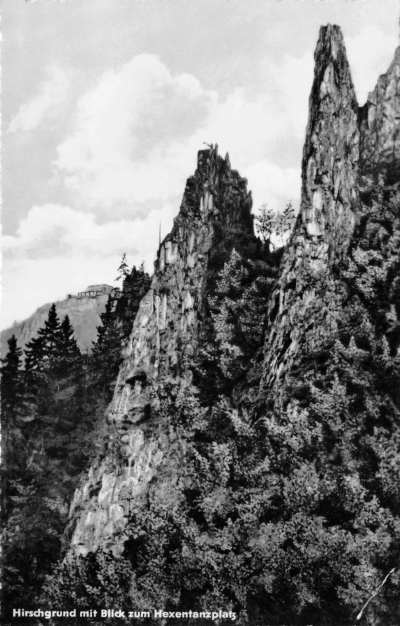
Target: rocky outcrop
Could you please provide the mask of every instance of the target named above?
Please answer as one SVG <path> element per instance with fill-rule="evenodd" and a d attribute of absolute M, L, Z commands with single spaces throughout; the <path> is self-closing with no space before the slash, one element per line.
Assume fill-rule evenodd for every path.
<path fill-rule="evenodd" d="M 171 232 L 164 240 L 159 249 L 150 290 L 140 304 L 109 412 L 109 420 L 114 428 L 114 451 L 91 467 L 87 480 L 75 494 L 70 513 L 73 528 L 72 545 L 79 554 L 86 554 L 113 537 L 113 549 L 119 551 L 124 540 L 123 531 L 128 516 L 139 506 L 152 478 L 157 476 L 159 498 L 168 498 L 179 478 L 179 461 L 184 443 L 178 440 L 167 424 L 154 419 L 152 392 L 165 376 L 179 377 L 191 382 L 191 364 L 198 350 L 201 326 L 205 313 L 206 286 L 210 253 L 219 240 L 233 229 L 252 235 L 251 196 L 247 191 L 247 181 L 231 168 L 228 155 L 224 160 L 218 156 L 217 147 L 199 152 L 197 171 L 188 179 L 180 210 Z M 168 453 L 168 464 L 163 463 Z"/>
<path fill-rule="evenodd" d="M 300 338 L 313 322 L 312 310 L 315 300 L 313 280 L 337 264 L 346 254 L 354 228 L 359 199 L 357 188 L 359 149 L 358 109 L 342 35 L 339 27 L 330 25 L 321 28 L 315 55 L 315 72 L 309 106 L 309 116 L 302 162 L 302 190 L 300 211 L 292 237 L 285 251 L 281 264 L 280 278 L 271 299 L 268 313 L 269 323 L 264 353 L 265 354 L 263 388 L 269 388 L 289 372 L 290 366 L 299 349 Z"/>
<path fill-rule="evenodd" d="M 400 47 L 398 47 L 393 61 L 386 74 L 380 76 L 376 87 L 368 96 L 367 103 L 359 110 L 359 121 L 361 137 L 360 150 L 360 165 L 364 174 L 382 173 L 389 185 L 395 183 L 400 169 Z"/>
<path fill-rule="evenodd" d="M 89 470 L 73 499 L 70 514 L 71 547 L 55 581 L 52 598 L 76 593 L 75 573 L 86 588 L 80 598 L 104 596 L 109 579 L 131 605 L 142 601 L 144 607 L 238 606 L 239 623 L 261 625 L 267 615 L 272 623 L 350 623 L 361 603 L 378 585 L 397 557 L 398 482 L 392 462 L 398 452 L 398 302 L 398 195 L 362 178 L 371 172 L 364 157 L 371 141 L 388 158 L 383 137 L 396 136 L 396 114 L 388 125 L 375 117 L 376 139 L 357 105 L 340 28 L 328 25 L 320 30 L 302 166 L 301 208 L 286 250 L 272 252 L 252 240 L 251 198 L 245 182 L 213 148 L 200 152 L 196 174 L 190 178 L 172 231 L 160 247 L 150 290 L 140 304 L 108 414 L 111 429 L 106 448 Z M 223 384 L 211 385 L 219 367 Z M 398 52 L 388 75 L 397 75 Z M 229 369 L 231 355 L 238 359 L 240 367 Z M 249 342 L 249 333 L 260 330 L 257 342 Z M 389 107 L 398 111 L 398 91 Z M 73 556 L 99 551 L 85 560 Z M 245 342 L 251 344 L 245 355 L 240 348 Z M 378 106 L 376 115 L 388 118 Z M 241 235 L 245 244 L 236 251 Z"/>
<path fill-rule="evenodd" d="M 77 341 L 79 347 L 82 352 L 90 352 L 93 344 L 97 339 L 97 332 L 96 327 L 101 325 L 101 321 L 100 314 L 104 312 L 108 298 L 108 294 L 104 293 L 95 297 L 83 297 L 77 298 L 73 297 L 63 300 L 55 302 L 58 315 L 61 321 L 67 314 L 75 331 L 74 335 Z M 8 349 L 7 340 L 14 334 L 17 338 L 19 347 L 24 348 L 31 339 L 36 336 L 39 328 L 43 327 L 48 315 L 52 303 L 48 303 L 38 308 L 30 317 L 23 321 L 15 324 L 10 328 L 5 329 L 1 333 L 1 348 L 2 356 L 4 356 Z"/>

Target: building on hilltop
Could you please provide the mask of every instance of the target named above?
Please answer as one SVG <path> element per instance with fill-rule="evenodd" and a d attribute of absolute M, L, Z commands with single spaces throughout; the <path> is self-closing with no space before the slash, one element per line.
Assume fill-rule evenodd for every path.
<path fill-rule="evenodd" d="M 88 297 L 89 298 L 96 298 L 105 295 L 110 295 L 114 298 L 119 297 L 120 293 L 120 289 L 106 284 L 99 284 L 95 285 L 89 285 L 86 290 L 80 292 L 76 295 L 68 294 L 67 297 L 68 299 L 73 298 L 79 299 Z"/>

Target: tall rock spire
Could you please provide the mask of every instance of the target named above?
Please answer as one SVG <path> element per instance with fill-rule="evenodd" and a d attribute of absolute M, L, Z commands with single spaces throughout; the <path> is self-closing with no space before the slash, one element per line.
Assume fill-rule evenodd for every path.
<path fill-rule="evenodd" d="M 152 405 L 154 386 L 161 383 L 164 376 L 178 376 L 191 382 L 191 365 L 199 347 L 201 324 L 205 313 L 206 287 L 208 266 L 211 249 L 233 229 L 248 235 L 253 235 L 253 222 L 251 214 L 251 194 L 247 192 L 247 180 L 240 177 L 237 171 L 231 169 L 229 161 L 219 157 L 217 147 L 198 152 L 198 165 L 194 176 L 188 179 L 179 214 L 176 218 L 171 232 L 160 245 L 150 290 L 141 302 L 117 382 L 114 397 L 109 410 L 109 418 L 114 430 L 112 445 L 118 452 L 109 452 L 106 457 L 94 463 L 84 484 L 75 494 L 70 513 L 70 524 L 73 530 L 72 545 L 79 554 L 87 554 L 114 537 L 115 533 L 123 529 L 129 514 L 139 505 L 140 499 L 146 492 L 148 484 L 158 473 L 160 465 L 164 465 L 158 491 L 161 498 L 171 493 L 179 472 L 179 443 L 169 439 L 169 424 L 160 424 L 154 417 Z M 164 463 L 168 452 L 170 461 Z"/>
<path fill-rule="evenodd" d="M 268 387 L 281 376 L 288 372 L 292 361 L 297 352 L 304 329 L 312 323 L 312 310 L 315 294 L 311 283 L 313 278 L 324 273 L 345 255 L 354 229 L 358 200 L 357 182 L 359 149 L 359 132 L 357 122 L 358 108 L 341 31 L 337 26 L 328 25 L 321 28 L 315 54 L 315 67 L 314 80 L 309 102 L 309 115 L 302 164 L 302 187 L 300 211 L 292 237 L 287 246 L 282 261 L 279 279 L 269 307 L 269 326 L 265 348 L 265 360 L 263 385 Z"/>
<path fill-rule="evenodd" d="M 351 235 L 358 198 L 356 188 L 358 170 L 357 166 L 359 155 L 359 134 L 357 124 L 358 107 L 345 50 L 342 33 L 338 26 L 327 25 L 321 28 L 315 54 L 315 74 L 309 104 L 309 118 L 303 155 L 302 168 L 301 223 L 298 227 L 296 235 L 303 234 L 306 243 L 305 248 L 313 260 L 318 259 L 322 264 L 327 260 L 332 261 L 340 256 L 347 248 Z M 316 267 L 321 264 L 315 261 L 311 263 Z"/>

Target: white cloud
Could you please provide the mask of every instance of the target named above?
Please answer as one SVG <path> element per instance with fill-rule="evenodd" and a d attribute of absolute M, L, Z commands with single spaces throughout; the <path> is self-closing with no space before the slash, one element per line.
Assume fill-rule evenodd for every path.
<path fill-rule="evenodd" d="M 160 216 L 162 214 L 164 222 L 170 226 L 174 212 L 171 205 L 164 205 L 162 211 L 151 211 L 145 220 L 116 220 L 98 224 L 94 214 L 81 212 L 66 206 L 48 204 L 33 207 L 25 219 L 21 221 L 16 236 L 4 236 L 2 246 L 6 259 L 20 258 L 28 261 L 38 259 L 64 257 L 70 258 L 84 256 L 105 258 L 126 252 L 141 258 L 154 257 L 156 249 Z"/>
<path fill-rule="evenodd" d="M 313 60 L 311 51 L 300 58 L 288 55 L 273 63 L 266 59 L 257 93 L 249 93 L 239 86 L 223 99 L 215 92 L 205 89 L 194 76 L 186 74 L 175 75 L 156 57 L 147 53 L 137 56 L 120 68 L 103 74 L 95 87 L 87 91 L 78 102 L 72 132 L 59 147 L 55 171 L 70 192 L 71 206 L 49 204 L 33 207 L 22 222 L 15 237 L 5 237 L 3 246 L 5 254 L 3 323 L 11 323 L 17 310 L 20 318 L 28 315 L 39 305 L 78 290 L 90 283 L 112 281 L 122 253 L 127 252 L 130 263 L 138 264 L 144 259 L 151 273 L 158 242 L 159 207 L 162 206 L 163 236 L 168 232 L 178 209 L 186 178 L 194 172 L 196 152 L 204 147 L 204 142 L 219 144 L 221 154 L 229 151 L 233 167 L 249 179 L 249 187 L 253 192 L 255 211 L 264 202 L 276 210 L 281 210 L 290 198 L 298 209 L 301 186 L 300 170 L 301 154 L 308 112 L 308 101 L 313 74 Z M 386 70 L 392 58 L 396 42 L 373 25 L 345 41 L 359 101 L 363 102 L 368 92 L 374 88 L 378 75 Z M 69 88 L 67 78 L 59 68 L 51 68 L 48 82 L 42 84 L 37 96 L 22 106 L 10 124 L 9 132 L 33 129 L 55 111 Z"/>
<path fill-rule="evenodd" d="M 55 65 L 51 65 L 44 69 L 48 76 L 47 80 L 41 83 L 38 90 L 38 94 L 20 106 L 17 112 L 11 121 L 7 130 L 8 133 L 14 133 L 18 131 L 31 131 L 36 129 L 43 122 L 46 117 L 56 114 L 58 106 L 64 102 L 67 96 L 69 89 L 70 81 L 64 70 Z"/>
<path fill-rule="evenodd" d="M 308 51 L 301 57 L 285 54 L 281 63 L 267 61 L 265 68 L 265 74 L 269 92 L 273 94 L 274 107 L 280 114 L 280 126 L 296 140 L 304 140 L 308 114 L 308 105 L 313 79 L 314 60 L 312 52 Z"/>
<path fill-rule="evenodd" d="M 200 83 L 193 77 L 187 74 L 172 76 L 168 68 L 153 55 L 141 54 L 118 70 L 105 73 L 95 87 L 82 96 L 77 105 L 75 132 L 59 146 L 56 166 L 65 176 L 65 184 L 90 206 L 109 209 L 119 203 L 144 202 L 150 199 L 178 194 L 181 189 L 180 179 L 171 175 L 180 144 L 195 131 L 207 116 L 208 107 L 216 94 L 202 90 Z"/>
<path fill-rule="evenodd" d="M 375 88 L 379 75 L 386 72 L 394 56 L 394 51 L 398 44 L 396 37 L 389 35 L 376 26 L 372 25 L 365 28 L 356 36 L 345 38 L 345 42 L 353 80 L 359 105 L 363 105 L 367 99 L 368 93 Z"/>
<path fill-rule="evenodd" d="M 65 206 L 47 204 L 33 207 L 26 218 L 21 223 L 16 236 L 3 236 L 4 263 L 2 279 L 3 285 L 2 328 L 11 325 L 16 318 L 24 319 L 43 303 L 65 298 L 66 293 L 75 293 L 90 284 L 100 282 L 113 283 L 122 255 L 126 251 L 129 264 L 138 266 L 144 260 L 147 272 L 152 273 L 158 240 L 160 213 L 163 221 L 163 236 L 170 230 L 177 207 L 164 205 L 161 212 L 153 211 L 143 220 L 117 220 L 98 225 L 93 214 L 80 212 Z"/>
<path fill-rule="evenodd" d="M 194 171 L 195 155 L 205 142 L 219 144 L 221 153 L 229 151 L 233 167 L 249 178 L 252 187 L 251 172 L 257 170 L 256 164 L 263 160 L 272 164 L 274 155 L 282 142 L 290 142 L 290 156 L 294 163 L 301 158 L 301 146 L 306 122 L 308 94 L 312 75 L 311 54 L 299 59 L 287 56 L 283 59 L 280 68 L 270 64 L 265 67 L 269 88 L 259 95 L 249 94 L 239 87 L 222 101 L 215 92 L 205 90 L 195 77 L 185 74 L 173 75 L 155 55 L 141 54 L 119 69 L 105 73 L 94 88 L 85 93 L 78 102 L 74 131 L 59 147 L 55 170 L 71 193 L 71 201 L 88 210 L 121 217 L 127 215 L 143 216 L 149 208 L 143 204 L 158 200 L 167 201 L 182 194 L 186 178 Z M 276 194 L 275 186 L 284 174 L 284 167 L 277 179 L 275 175 L 280 166 L 275 165 L 274 175 L 265 179 L 258 202 Z M 256 186 L 261 189 L 261 179 L 258 174 Z M 296 94 L 293 102 L 293 88 Z"/>
<path fill-rule="evenodd" d="M 112 283 L 116 276 L 116 270 L 121 259 L 120 255 L 109 256 L 104 258 L 84 255 L 79 255 L 72 257 L 58 257 L 53 259 L 41 258 L 22 262 L 17 258 L 8 261 L 4 265 L 2 278 L 3 286 L 1 316 L 1 328 L 6 328 L 12 325 L 14 321 L 21 321 L 27 318 L 39 307 L 45 304 L 65 299 L 67 293 L 76 293 L 90 284 L 101 283 Z"/>
<path fill-rule="evenodd" d="M 251 165 L 248 172 L 249 185 L 253 191 L 254 205 L 253 212 L 257 212 L 263 203 L 267 203 L 269 207 L 279 212 L 283 210 L 288 201 L 292 201 L 293 206 L 297 213 L 299 207 L 301 184 L 301 168 L 283 168 L 269 162 L 260 161 Z"/>

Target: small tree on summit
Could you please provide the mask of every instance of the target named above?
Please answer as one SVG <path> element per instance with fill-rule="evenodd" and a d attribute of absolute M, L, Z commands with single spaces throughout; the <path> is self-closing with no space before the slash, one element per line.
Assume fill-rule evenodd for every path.
<path fill-rule="evenodd" d="M 256 216 L 256 230 L 263 243 L 268 245 L 268 250 L 276 248 L 272 242 L 271 238 L 273 234 L 277 237 L 281 238 L 282 245 L 286 245 L 284 240 L 286 233 L 290 233 L 293 227 L 295 219 L 295 212 L 291 201 L 289 201 L 286 206 L 283 212 L 277 214 L 264 203 L 260 208 L 258 216 Z"/>
<path fill-rule="evenodd" d="M 268 208 L 268 205 L 265 203 L 260 207 L 259 214 L 255 219 L 256 221 L 256 229 L 257 233 L 260 237 L 264 244 L 268 246 L 269 251 L 272 244 L 271 241 L 271 236 L 274 231 L 276 224 L 276 218 L 275 214 L 273 210 Z"/>

